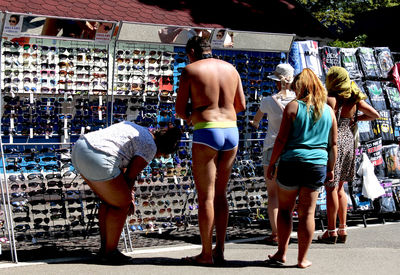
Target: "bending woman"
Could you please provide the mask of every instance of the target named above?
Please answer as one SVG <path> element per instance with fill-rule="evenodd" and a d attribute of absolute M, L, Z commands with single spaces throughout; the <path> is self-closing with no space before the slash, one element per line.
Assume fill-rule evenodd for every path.
<path fill-rule="evenodd" d="M 367 96 L 363 94 L 354 82 L 350 80 L 348 72 L 344 68 L 335 66 L 328 71 L 326 79 L 326 87 L 328 91 L 328 103 L 334 110 L 337 118 L 338 128 L 338 157 L 336 163 L 334 181 L 325 184 L 325 188 L 327 197 L 327 208 L 328 230 L 321 236 L 317 240 L 324 243 L 333 244 L 337 242 L 341 243 L 345 243 L 347 238 L 346 224 L 347 214 L 347 196 L 343 188 L 344 182 L 353 182 L 355 173 L 355 156 L 354 137 L 350 127 L 355 121 L 364 121 L 373 120 L 379 118 L 379 114 L 375 109 L 365 102 Z M 336 225 L 337 215 L 339 218 L 339 227 L 336 232 Z M 364 113 L 358 117 L 357 109 Z"/>
<path fill-rule="evenodd" d="M 182 132 L 176 127 L 161 129 L 151 132 L 146 128 L 129 121 L 124 121 L 81 136 L 74 146 L 71 155 L 72 162 L 75 168 L 101 200 L 99 211 L 99 220 L 101 244 L 99 258 L 101 262 L 113 264 L 129 262 L 131 258 L 124 255 L 117 250 L 119 240 L 125 220 L 133 200 L 133 188 L 136 177 L 148 164 L 155 157 L 171 154 L 177 149 L 179 140 Z"/>
<path fill-rule="evenodd" d="M 307 253 L 312 240 L 315 228 L 315 223 L 314 219 L 316 203 L 320 187 L 324 184 L 325 180 L 333 181 L 333 172 L 337 151 L 336 145 L 337 137 L 336 119 L 333 111 L 326 103 L 327 93 L 321 82 L 312 70 L 305 69 L 295 77 L 291 87 L 298 99 L 289 103 L 284 110 L 282 122 L 275 143 L 267 173 L 269 179 L 273 179 L 275 164 L 280 156 L 277 175 L 278 191 L 278 199 L 279 203 L 277 224 L 278 228 L 278 250 L 273 256 L 269 255 L 269 263 L 285 263 L 292 226 L 292 214 L 298 197 L 297 209 L 299 222 L 298 227 L 298 267 L 303 268 L 309 267 L 312 263 L 306 259 Z"/>

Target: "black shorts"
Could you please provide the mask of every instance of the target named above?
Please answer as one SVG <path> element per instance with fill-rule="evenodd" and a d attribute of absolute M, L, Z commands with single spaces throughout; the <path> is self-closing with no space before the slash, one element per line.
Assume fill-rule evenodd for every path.
<path fill-rule="evenodd" d="M 316 190 L 323 186 L 326 178 L 327 169 L 326 165 L 315 164 L 303 162 L 296 162 L 280 161 L 279 163 L 277 175 L 277 182 L 279 186 L 283 189 L 288 190 L 295 190 L 301 187 L 306 187 L 311 189 Z"/>

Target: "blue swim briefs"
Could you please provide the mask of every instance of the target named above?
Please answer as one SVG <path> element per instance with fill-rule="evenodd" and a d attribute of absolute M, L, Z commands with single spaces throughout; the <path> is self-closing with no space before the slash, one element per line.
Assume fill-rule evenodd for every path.
<path fill-rule="evenodd" d="M 204 122 L 198 123 L 194 126 L 193 139 L 193 143 L 202 144 L 212 148 L 218 151 L 228 151 L 233 149 L 238 146 L 239 138 L 239 134 L 238 129 L 235 121 L 231 121 L 227 122 Z"/>

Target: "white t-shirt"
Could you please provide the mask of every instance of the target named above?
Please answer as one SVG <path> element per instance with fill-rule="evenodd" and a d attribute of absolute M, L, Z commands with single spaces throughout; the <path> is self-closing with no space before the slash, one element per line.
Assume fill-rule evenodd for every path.
<path fill-rule="evenodd" d="M 265 97 L 261 100 L 260 107 L 260 111 L 267 114 L 268 120 L 268 128 L 266 136 L 264 142 L 263 150 L 265 151 L 270 148 L 273 148 L 275 140 L 279 131 L 282 118 L 283 112 L 281 108 L 275 101 L 271 96 L 267 96 L 269 97 Z M 274 95 L 278 102 L 284 107 L 296 97 L 295 93 L 292 91 L 287 91 L 287 95 L 286 98 L 283 98 L 278 95 Z"/>
<path fill-rule="evenodd" d="M 150 163 L 154 157 L 157 151 L 157 148 L 152 135 L 148 129 L 128 121 L 124 121 L 113 125 L 106 128 L 85 134 L 84 137 L 90 145 L 96 149 L 109 154 L 113 156 L 117 156 L 121 158 L 120 168 L 127 168 L 133 156 L 141 156 L 146 162 Z"/>

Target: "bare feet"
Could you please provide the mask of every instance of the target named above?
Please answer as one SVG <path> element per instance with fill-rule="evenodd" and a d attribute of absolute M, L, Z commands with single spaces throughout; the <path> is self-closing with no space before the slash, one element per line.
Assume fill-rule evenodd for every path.
<path fill-rule="evenodd" d="M 307 260 L 304 260 L 300 262 L 296 265 L 300 268 L 306 268 L 311 266 L 312 264 L 312 262 Z"/>
<path fill-rule="evenodd" d="M 201 254 L 200 254 L 196 256 L 182 258 L 182 261 L 186 264 L 192 265 L 209 266 L 214 264 L 213 259 L 212 257 L 208 258 L 206 258 Z"/>
<path fill-rule="evenodd" d="M 286 256 L 282 254 L 279 251 L 277 252 L 273 255 L 268 255 L 268 257 L 270 261 L 274 261 L 280 263 L 285 263 L 286 261 Z"/>
<path fill-rule="evenodd" d="M 215 248 L 212 251 L 212 255 L 214 263 L 214 264 L 221 265 L 219 264 L 224 264 L 226 262 L 224 258 L 224 252 L 219 249 Z"/>

